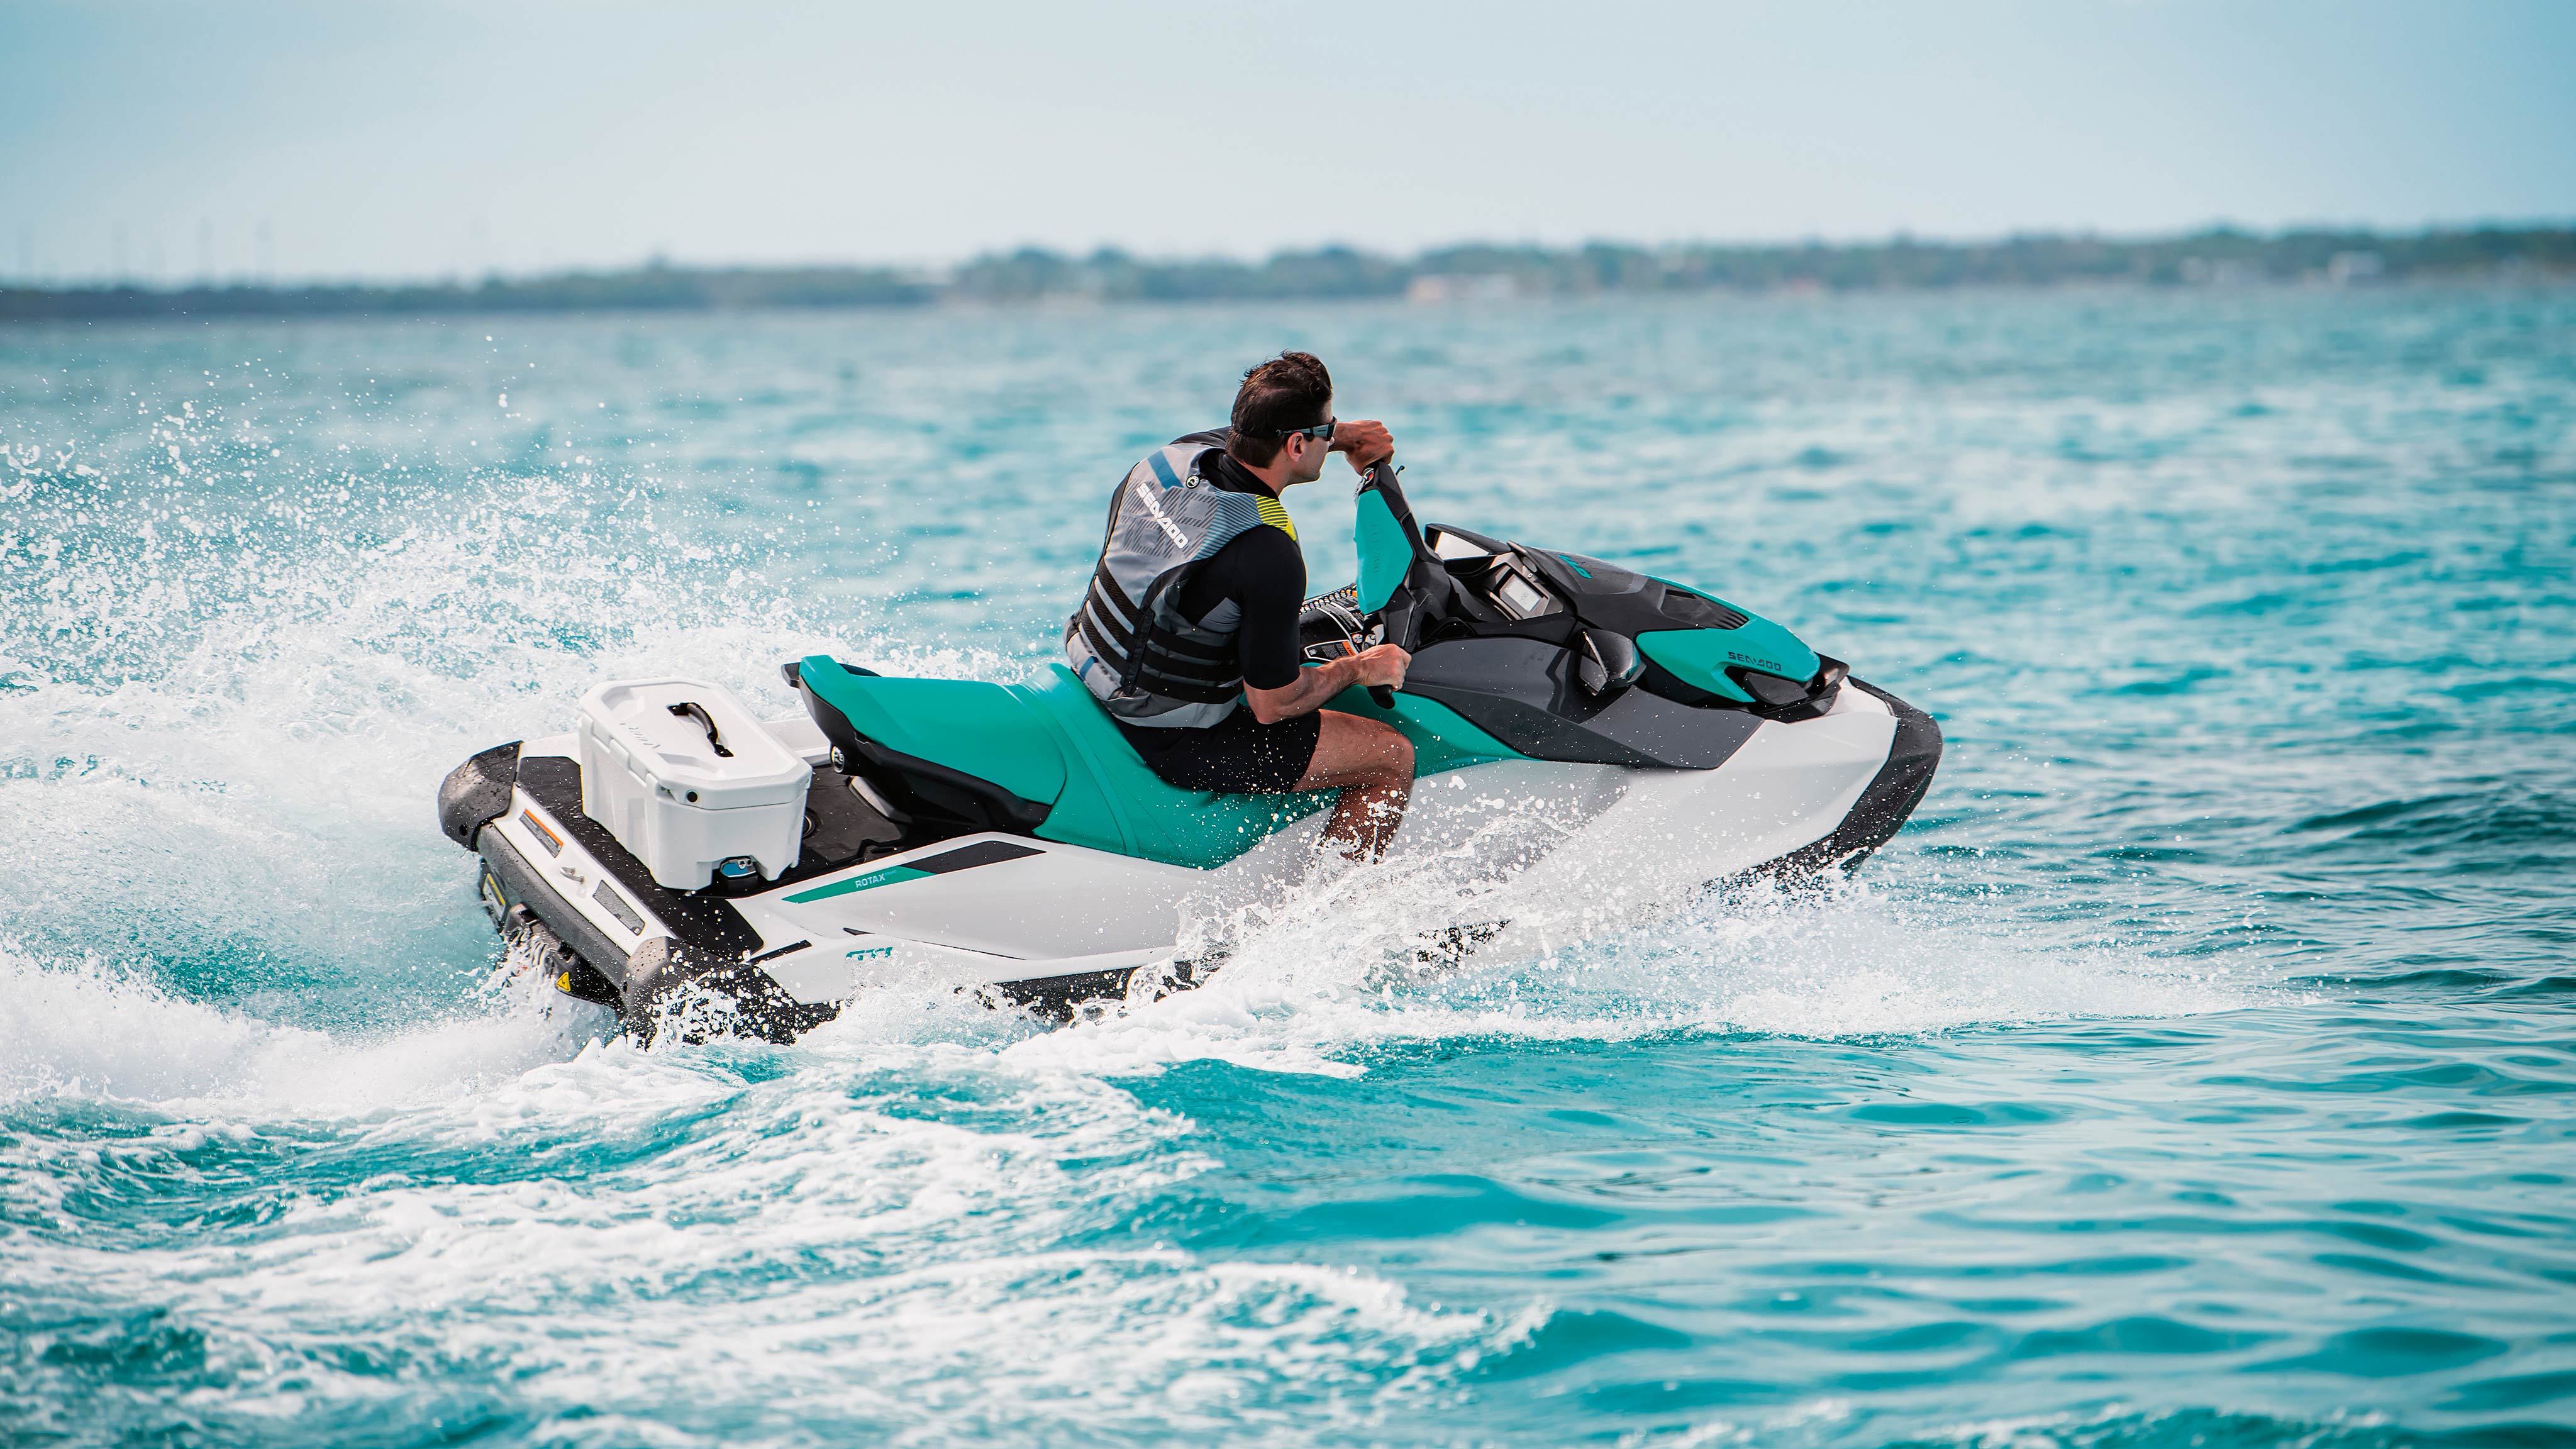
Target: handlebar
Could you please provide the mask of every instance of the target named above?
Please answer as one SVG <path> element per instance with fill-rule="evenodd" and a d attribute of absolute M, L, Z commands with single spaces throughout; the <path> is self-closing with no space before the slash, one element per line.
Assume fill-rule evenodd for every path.
<path fill-rule="evenodd" d="M 1391 688 L 1381 685 L 1365 686 L 1367 694 L 1380 709 L 1392 710 L 1394 706 L 1393 692 Z M 1360 652 L 1355 642 L 1346 639 L 1341 642 L 1347 657 L 1356 657 Z"/>

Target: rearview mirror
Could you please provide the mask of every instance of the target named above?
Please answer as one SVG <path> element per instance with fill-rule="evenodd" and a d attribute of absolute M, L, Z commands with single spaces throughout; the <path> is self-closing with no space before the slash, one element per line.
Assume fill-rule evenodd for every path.
<path fill-rule="evenodd" d="M 1587 692 L 1597 697 L 1610 697 L 1630 687 L 1643 671 L 1644 662 L 1633 640 L 1627 636 L 1596 627 L 1587 627 L 1579 630 L 1575 645 L 1578 681 Z"/>

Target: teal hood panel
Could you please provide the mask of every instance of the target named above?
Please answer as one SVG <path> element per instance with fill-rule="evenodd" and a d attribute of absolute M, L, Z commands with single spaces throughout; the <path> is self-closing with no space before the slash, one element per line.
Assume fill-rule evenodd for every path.
<path fill-rule="evenodd" d="M 1634 636 L 1638 647 L 1648 658 L 1684 682 L 1737 702 L 1752 703 L 1752 697 L 1723 672 L 1729 666 L 1741 666 L 1802 683 L 1814 677 L 1822 664 L 1817 655 L 1785 627 L 1727 604 L 1745 622 L 1733 629 L 1682 629 L 1643 631 Z"/>

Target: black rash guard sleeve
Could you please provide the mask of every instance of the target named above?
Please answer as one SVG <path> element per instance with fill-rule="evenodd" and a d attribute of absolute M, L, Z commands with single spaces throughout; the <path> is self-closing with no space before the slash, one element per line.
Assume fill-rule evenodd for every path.
<path fill-rule="evenodd" d="M 1243 611 L 1238 640 L 1240 664 L 1246 683 L 1253 688 L 1276 689 L 1295 684 L 1303 663 L 1298 631 L 1306 580 L 1302 551 L 1293 539 L 1279 529 L 1264 526 L 1231 543 L 1225 551 L 1243 551 L 1241 582 L 1233 594 Z"/>

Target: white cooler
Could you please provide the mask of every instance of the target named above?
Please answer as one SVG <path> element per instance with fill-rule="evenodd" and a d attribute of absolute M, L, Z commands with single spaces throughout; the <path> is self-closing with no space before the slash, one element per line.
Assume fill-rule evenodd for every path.
<path fill-rule="evenodd" d="M 718 865 L 747 857 L 767 879 L 791 869 L 800 852 L 811 766 L 758 722 L 738 698 L 720 685 L 677 679 L 604 682 L 583 696 L 577 725 L 584 813 L 607 828 L 666 889 L 693 890 L 708 885 Z"/>

